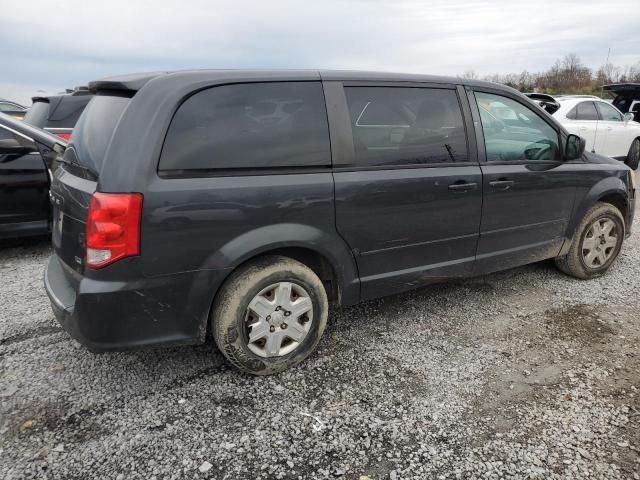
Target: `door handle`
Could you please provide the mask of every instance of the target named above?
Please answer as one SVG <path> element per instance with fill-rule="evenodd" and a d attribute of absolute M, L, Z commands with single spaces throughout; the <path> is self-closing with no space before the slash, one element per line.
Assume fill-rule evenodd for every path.
<path fill-rule="evenodd" d="M 579 131 L 586 131 L 588 130 L 587 127 L 581 127 L 580 126 Z"/>
<path fill-rule="evenodd" d="M 477 183 L 473 182 L 468 182 L 460 181 L 452 184 L 448 186 L 449 190 L 460 192 L 468 191 L 472 190 L 476 190 L 478 187 Z"/>
<path fill-rule="evenodd" d="M 489 182 L 490 187 L 491 187 L 498 190 L 507 190 L 511 188 L 514 184 L 514 181 L 510 180 L 502 179 L 498 180 L 492 181 Z"/>
<path fill-rule="evenodd" d="M 613 130 L 613 127 L 609 126 L 610 127 L 607 127 L 608 132 L 609 131 Z"/>

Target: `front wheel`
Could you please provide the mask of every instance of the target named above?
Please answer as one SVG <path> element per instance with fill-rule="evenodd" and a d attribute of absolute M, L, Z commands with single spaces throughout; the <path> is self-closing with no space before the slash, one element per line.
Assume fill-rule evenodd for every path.
<path fill-rule="evenodd" d="M 625 233 L 624 221 L 621 212 L 611 204 L 598 202 L 589 210 L 578 227 L 571 246 L 567 255 L 555 259 L 557 267 L 565 273 L 580 279 L 589 279 L 598 277 L 605 273 L 619 255 L 622 245 Z"/>
<path fill-rule="evenodd" d="M 266 256 L 244 266 L 230 276 L 217 296 L 210 320 L 214 338 L 220 350 L 233 365 L 245 372 L 260 375 L 273 374 L 284 370 L 302 361 L 314 351 L 325 329 L 328 313 L 328 302 L 326 292 L 321 281 L 313 271 L 298 261 L 283 256 Z"/>
<path fill-rule="evenodd" d="M 636 138 L 632 143 L 629 152 L 627 156 L 626 165 L 632 169 L 636 171 L 640 162 L 640 138 Z"/>

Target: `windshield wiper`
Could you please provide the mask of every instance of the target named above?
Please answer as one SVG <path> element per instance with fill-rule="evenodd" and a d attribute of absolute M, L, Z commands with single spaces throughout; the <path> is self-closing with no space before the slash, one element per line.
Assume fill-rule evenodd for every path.
<path fill-rule="evenodd" d="M 455 162 L 456 160 L 454 154 L 453 156 L 453 151 L 451 146 L 449 144 L 445 143 L 444 145 L 452 161 Z"/>

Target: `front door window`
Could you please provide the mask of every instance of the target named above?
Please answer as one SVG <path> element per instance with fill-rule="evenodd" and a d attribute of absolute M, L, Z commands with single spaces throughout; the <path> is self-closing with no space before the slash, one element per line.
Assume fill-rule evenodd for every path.
<path fill-rule="evenodd" d="M 623 118 L 622 114 L 615 108 L 607 103 L 601 102 L 597 102 L 597 106 L 603 121 L 609 121 L 622 122 Z"/>
<path fill-rule="evenodd" d="M 561 160 L 561 155 L 557 132 L 535 112 L 531 109 L 516 101 L 503 96 L 481 92 L 474 92 L 480 114 L 486 150 L 487 161 L 492 162 L 529 161 L 546 161 Z"/>

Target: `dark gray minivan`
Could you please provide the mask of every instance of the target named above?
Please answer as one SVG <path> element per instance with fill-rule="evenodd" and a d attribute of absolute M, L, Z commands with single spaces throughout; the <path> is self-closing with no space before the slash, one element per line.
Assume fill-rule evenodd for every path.
<path fill-rule="evenodd" d="M 551 258 L 567 273 L 583 280 L 603 274 L 615 260 L 631 227 L 634 211 L 634 180 L 629 168 L 616 161 L 584 151 L 584 140 L 569 134 L 556 121 L 515 90 L 494 84 L 456 78 L 374 73 L 295 71 L 225 71 L 219 70 L 132 75 L 93 82 L 89 87 L 96 94 L 82 115 L 68 145 L 35 139 L 59 153 L 50 192 L 54 208 L 53 253 L 44 280 L 57 318 L 73 337 L 93 350 L 113 350 L 159 344 L 202 343 L 210 331 L 223 354 L 241 370 L 258 374 L 275 373 L 299 362 L 314 350 L 325 328 L 329 304 L 349 305 L 455 277 L 477 275 Z"/>

